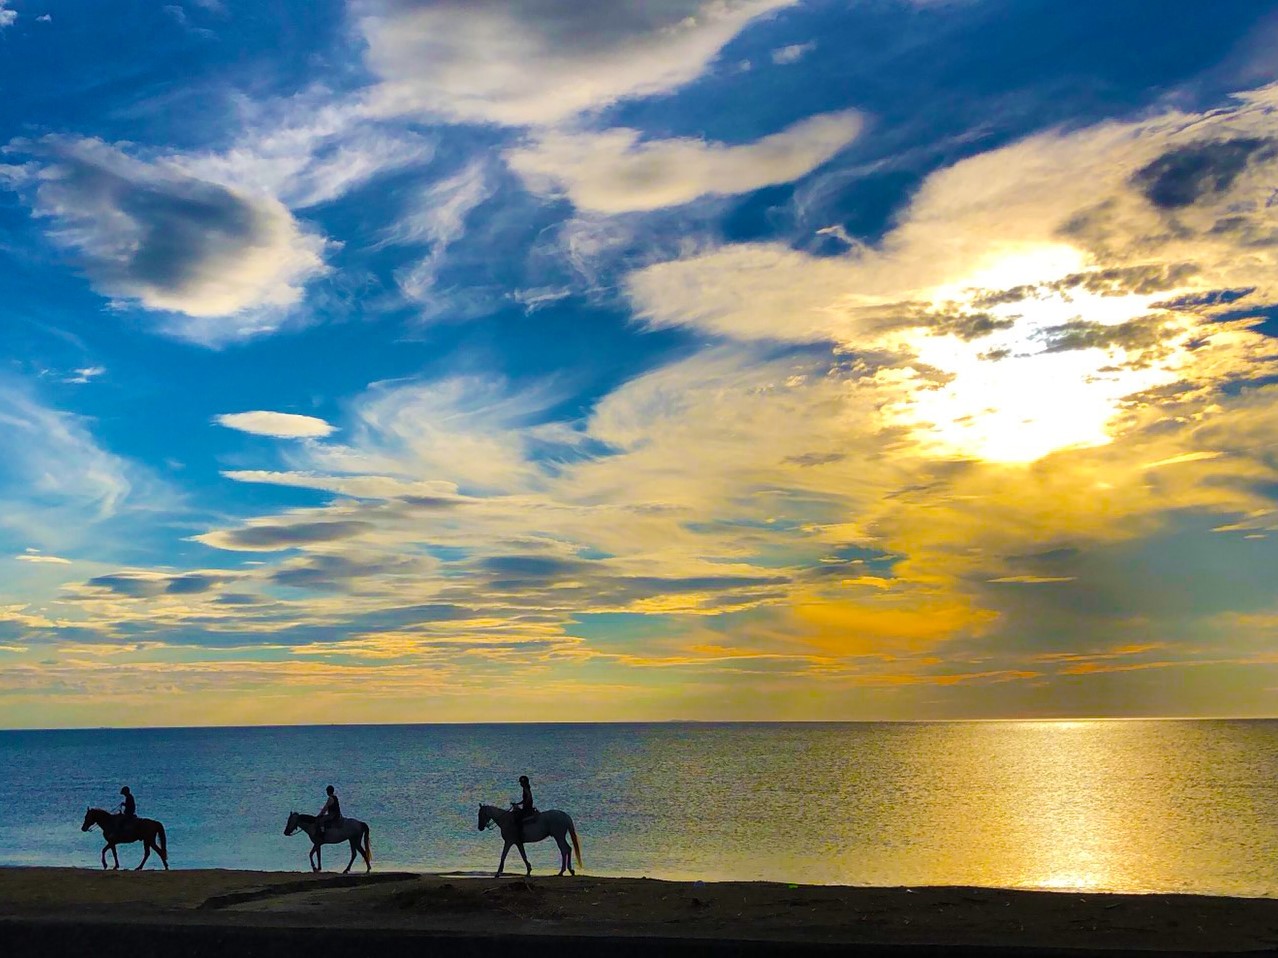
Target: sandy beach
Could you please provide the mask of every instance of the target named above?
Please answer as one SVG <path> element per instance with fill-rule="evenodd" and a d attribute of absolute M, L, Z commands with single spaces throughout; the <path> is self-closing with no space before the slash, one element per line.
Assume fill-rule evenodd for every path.
<path fill-rule="evenodd" d="M 693 883 L 624 878 L 534 876 L 531 880 L 375 872 L 368 876 L 219 870 L 108 872 L 86 869 L 0 868 L 0 945 L 6 955 L 88 954 L 110 955 L 304 955 L 408 955 L 442 947 L 447 954 L 647 954 L 924 954 L 946 954 L 1233 953 L 1273 951 L 1278 945 L 1278 900 L 1166 895 L 1143 896 L 957 888 L 862 888 L 753 883 Z"/>

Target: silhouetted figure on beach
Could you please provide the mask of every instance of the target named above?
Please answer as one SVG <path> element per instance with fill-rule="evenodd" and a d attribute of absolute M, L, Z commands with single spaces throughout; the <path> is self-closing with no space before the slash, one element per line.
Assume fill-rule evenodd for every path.
<path fill-rule="evenodd" d="M 511 804 L 514 811 L 514 826 L 516 835 L 521 834 L 523 823 L 537 812 L 534 806 L 534 802 L 529 780 L 526 775 L 521 775 L 518 780 L 522 790 L 521 799 Z"/>
<path fill-rule="evenodd" d="M 120 795 L 124 797 L 115 810 L 120 817 L 119 830 L 122 834 L 131 834 L 137 821 L 136 802 L 128 786 L 123 786 L 120 790 Z"/>
<path fill-rule="evenodd" d="M 339 800 L 332 785 L 327 785 L 326 790 L 327 798 L 316 819 L 316 841 L 318 842 L 322 837 L 326 828 L 342 818 Z"/>

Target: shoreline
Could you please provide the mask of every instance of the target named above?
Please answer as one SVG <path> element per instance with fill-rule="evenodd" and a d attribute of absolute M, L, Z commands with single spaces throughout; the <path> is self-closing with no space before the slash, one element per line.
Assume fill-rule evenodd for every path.
<path fill-rule="evenodd" d="M 464 955 L 508 954 L 512 947 L 529 956 L 571 953 L 666 954 L 929 954 L 1081 955 L 1278 953 L 1278 899 L 1166 894 L 1137 895 L 950 887 L 880 888 L 748 882 L 684 882 L 653 879 L 540 876 L 491 878 L 409 872 L 353 874 L 224 870 L 123 871 L 19 866 L 0 868 L 0 945 L 8 955 L 82 953 L 139 958 L 182 951 L 185 958 L 233 954 L 302 955 L 322 946 L 326 955 L 415 955 L 433 944 Z"/>

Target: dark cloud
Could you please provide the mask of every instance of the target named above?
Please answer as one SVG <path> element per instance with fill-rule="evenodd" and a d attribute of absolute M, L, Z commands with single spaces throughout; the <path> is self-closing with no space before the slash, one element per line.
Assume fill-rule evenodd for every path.
<path fill-rule="evenodd" d="M 109 574 L 88 579 L 88 585 L 109 590 L 118 594 L 133 597 L 145 597 L 159 595 L 165 591 L 167 584 L 167 580 L 160 578 L 138 577 L 125 574 Z"/>
<path fill-rule="evenodd" d="M 1148 295 L 1180 287 L 1200 271 L 1192 262 L 1171 264 L 1150 264 L 1126 267 L 1115 267 L 1071 274 L 1050 283 L 1022 285 L 1003 290 L 984 292 L 972 301 L 978 309 L 988 309 L 996 306 L 1013 304 L 1055 293 L 1066 294 L 1079 290 L 1103 296 L 1117 296 L 1133 294 Z M 951 321 L 961 325 L 965 319 L 975 334 L 981 334 L 980 321 L 987 317 L 979 313 L 968 317 L 956 317 Z"/>
<path fill-rule="evenodd" d="M 984 337 L 997 330 L 1010 328 L 1016 323 L 1014 318 L 998 318 L 985 313 L 970 313 L 936 317 L 930 325 L 934 335 L 954 335 L 965 341 L 970 341 Z"/>
<path fill-rule="evenodd" d="M 694 576 L 669 578 L 657 577 L 627 577 L 616 581 L 625 588 L 627 592 L 639 595 L 656 595 L 676 593 L 729 591 L 739 589 L 755 589 L 766 586 L 776 586 L 790 583 L 790 578 L 783 576 Z"/>
<path fill-rule="evenodd" d="M 1153 294 L 1181 286 L 1199 272 L 1199 267 L 1191 263 L 1152 264 L 1102 269 L 1069 275 L 1054 283 L 1047 288 L 1064 292 L 1079 288 L 1101 295 Z"/>
<path fill-rule="evenodd" d="M 1147 349 L 1157 345 L 1166 337 L 1169 327 L 1156 317 L 1143 317 L 1118 324 L 1108 325 L 1082 320 L 1077 320 L 1044 329 L 1042 337 L 1047 343 L 1045 352 L 1052 353 L 1094 348 L 1104 349 L 1118 347 L 1133 351 Z"/>
<path fill-rule="evenodd" d="M 966 341 L 978 339 L 1000 329 L 1010 328 L 1016 322 L 1015 318 L 1000 318 L 983 311 L 985 307 L 1026 298 L 1033 293 L 1033 287 L 1020 287 L 1016 290 L 994 293 L 976 300 L 978 311 L 974 312 L 960 309 L 956 306 L 952 312 L 922 302 L 906 301 L 892 304 L 854 309 L 848 314 L 859 323 L 863 323 L 876 332 L 885 333 L 900 329 L 923 328 L 937 335 L 954 335 Z M 1014 295 L 1014 299 L 1001 298 Z"/>
<path fill-rule="evenodd" d="M 127 159 L 100 143 L 49 138 L 40 142 L 53 157 L 50 182 L 42 187 L 42 199 L 51 207 L 50 212 L 75 225 L 77 235 L 84 237 L 95 278 L 117 289 L 149 287 L 172 292 L 181 290 L 203 272 L 204 264 L 233 250 L 255 245 L 265 237 L 263 215 L 245 199 L 221 186 L 170 170 L 161 171 Z M 89 218 L 112 212 L 127 219 L 126 235 L 98 237 L 88 242 Z"/>
<path fill-rule="evenodd" d="M 354 580 L 363 578 L 407 573 L 420 570 L 420 563 L 402 558 L 390 558 L 382 560 L 354 560 L 341 556 L 326 555 L 312 557 L 279 570 L 271 575 L 271 581 L 283 586 L 329 590 L 340 590 Z"/>
<path fill-rule="evenodd" d="M 191 573 L 173 576 L 144 576 L 125 573 L 114 573 L 89 579 L 87 584 L 94 587 L 107 589 L 117 594 L 133 597 L 150 597 L 163 594 L 180 595 L 203 594 L 236 577 L 229 575 Z"/>
<path fill-rule="evenodd" d="M 554 578 L 577 574 L 589 568 L 591 563 L 579 560 L 529 555 L 491 556 L 482 560 L 480 566 L 487 571 L 506 576 L 534 579 Z"/>
<path fill-rule="evenodd" d="M 218 597 L 213 601 L 219 604 L 234 606 L 244 606 L 260 604 L 263 600 L 259 597 L 251 594 L 237 593 L 229 593 Z"/>
<path fill-rule="evenodd" d="M 1256 138 L 1241 138 L 1200 143 L 1170 150 L 1137 172 L 1132 180 L 1153 205 L 1170 210 L 1190 206 L 1202 197 L 1226 192 L 1252 159 L 1269 159 L 1278 154 L 1272 140 Z"/>
<path fill-rule="evenodd" d="M 455 497 L 423 496 L 399 496 L 399 502 L 418 509 L 429 510 L 443 510 L 455 508 L 465 500 Z"/>
<path fill-rule="evenodd" d="M 782 461 L 802 467 L 811 467 L 830 464 L 844 460 L 846 456 L 841 453 L 809 453 L 800 455 L 787 457 Z"/>
<path fill-rule="evenodd" d="M 170 579 L 165 589 L 167 594 L 198 594 L 208 592 L 220 583 L 227 581 L 227 577 L 202 574 L 188 574 Z"/>
<path fill-rule="evenodd" d="M 354 617 L 344 628 L 346 632 L 355 633 L 363 631 L 403 629 L 419 624 L 468 620 L 475 617 L 477 613 L 474 609 L 453 603 L 427 603 L 376 610 Z"/>
<path fill-rule="evenodd" d="M 253 549 L 276 550 L 317 543 L 340 540 L 358 535 L 373 528 L 371 523 L 355 520 L 341 520 L 280 525 L 258 525 L 230 531 L 221 534 L 230 545 Z"/>
<path fill-rule="evenodd" d="M 272 328 L 261 316 L 234 318 L 246 310 L 285 306 L 300 297 L 300 284 L 324 270 L 321 256 L 323 240 L 301 232 L 285 206 L 267 197 L 250 195 L 201 178 L 162 160 L 145 163 L 100 140 L 50 136 L 34 141 L 18 141 L 14 148 L 38 158 L 30 167 L 39 171 L 24 182 L 34 189 L 33 211 L 51 222 L 49 235 L 62 246 L 76 252 L 94 285 L 106 295 L 139 301 L 145 307 L 170 313 L 172 329 L 203 343 L 248 336 Z M 207 325 L 210 317 L 224 317 L 218 328 Z"/>
<path fill-rule="evenodd" d="M 1215 290 L 1204 293 L 1183 296 L 1175 299 L 1153 304 L 1154 308 L 1173 310 L 1195 310 L 1231 304 L 1245 298 L 1255 292 L 1256 286 L 1247 288 Z"/>

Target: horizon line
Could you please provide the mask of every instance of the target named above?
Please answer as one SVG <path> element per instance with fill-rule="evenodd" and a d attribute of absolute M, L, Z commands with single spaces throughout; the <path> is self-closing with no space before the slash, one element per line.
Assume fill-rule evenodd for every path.
<path fill-rule="evenodd" d="M 3 727 L 0 732 L 111 731 L 157 731 L 275 729 L 390 728 L 492 726 L 526 726 L 659 725 L 886 725 L 970 724 L 1019 723 L 1056 724 L 1106 722 L 1165 722 L 1250 721 L 1261 722 L 1278 720 L 1278 715 L 1156 716 L 1135 716 L 935 718 L 927 719 L 693 719 L 689 718 L 579 721 L 455 721 L 312 723 L 284 723 L 132 726 L 128 725 Z"/>

